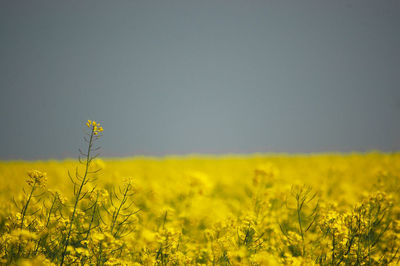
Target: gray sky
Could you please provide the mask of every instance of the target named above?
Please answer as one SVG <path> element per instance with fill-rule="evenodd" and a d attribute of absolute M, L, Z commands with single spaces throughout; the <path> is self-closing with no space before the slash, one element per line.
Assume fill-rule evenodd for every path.
<path fill-rule="evenodd" d="M 88 119 L 101 120 L 105 129 L 101 144 L 104 156 L 155 155 L 197 153 L 217 153 L 367 151 L 372 149 L 394 151 L 400 149 L 400 1 L 341 0 L 327 1 L 315 0 L 237 1 L 233 0 L 129 1 L 10 1 L 0 1 L 0 159 L 37 159 L 75 157 L 81 144 L 84 121 Z"/>

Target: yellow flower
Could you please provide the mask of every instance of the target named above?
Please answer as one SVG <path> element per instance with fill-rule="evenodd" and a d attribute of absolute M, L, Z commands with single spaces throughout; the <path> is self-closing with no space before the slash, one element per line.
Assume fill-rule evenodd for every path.
<path fill-rule="evenodd" d="M 98 135 L 99 132 L 103 132 L 103 127 L 99 125 L 101 124 L 95 121 L 89 120 L 86 122 L 86 126 L 92 130 L 94 135 Z"/>
<path fill-rule="evenodd" d="M 37 170 L 32 170 L 28 172 L 28 178 L 26 181 L 30 186 L 37 185 L 43 187 L 46 185 L 47 179 L 47 174 L 43 172 L 41 172 Z"/>

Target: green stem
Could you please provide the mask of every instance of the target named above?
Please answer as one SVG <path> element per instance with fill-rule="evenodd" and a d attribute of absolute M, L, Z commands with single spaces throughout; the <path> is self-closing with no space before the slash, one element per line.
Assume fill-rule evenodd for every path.
<path fill-rule="evenodd" d="M 73 212 L 70 221 L 67 237 L 65 242 L 64 249 L 62 255 L 60 266 L 63 265 L 64 261 L 71 234 L 73 222 L 74 222 L 77 206 L 80 199 L 80 195 L 82 191 L 82 189 L 85 184 L 86 178 L 87 176 L 90 163 L 90 153 L 92 145 L 93 138 L 94 132 L 94 128 L 92 128 L 88 148 L 86 162 L 85 174 L 84 175 L 76 197 Z"/>
<path fill-rule="evenodd" d="M 335 244 L 335 234 L 336 233 L 332 232 L 332 265 L 336 264 L 335 263 L 335 247 L 336 249 Z"/>
<path fill-rule="evenodd" d="M 371 234 L 371 211 L 369 208 L 368 217 L 368 222 L 367 239 L 368 255 L 368 265 L 371 265 L 371 240 L 370 242 Z"/>
<path fill-rule="evenodd" d="M 32 197 L 34 190 L 35 190 L 36 182 L 35 182 L 32 187 L 32 189 L 30 193 L 27 201 L 24 207 L 23 206 L 22 215 L 20 228 L 22 231 L 23 227 L 24 221 L 26 214 L 27 209 Z M 18 251 L 17 256 L 19 256 L 21 251 L 21 243 L 19 243 L 18 246 Z"/>
<path fill-rule="evenodd" d="M 299 227 L 300 232 L 302 240 L 302 256 L 305 256 L 305 247 L 304 238 L 304 234 L 301 221 L 301 207 L 299 203 L 299 199 L 297 197 L 297 212 Z"/>
<path fill-rule="evenodd" d="M 111 231 L 110 233 L 112 234 L 114 228 L 118 217 L 121 209 L 124 204 L 126 201 L 128 191 L 130 187 L 129 183 L 126 187 L 126 188 L 124 192 L 123 198 L 121 202 L 117 211 L 113 220 L 113 225 L 112 223 Z M 114 236 L 115 238 L 115 235 Z"/>
<path fill-rule="evenodd" d="M 91 228 L 92 230 L 92 225 L 94 221 L 96 210 L 97 204 L 97 200 L 98 196 L 97 195 L 95 206 L 94 204 L 93 211 L 91 219 L 88 230 L 86 237 L 87 240 L 90 234 Z"/>
<path fill-rule="evenodd" d="M 57 199 L 57 194 L 55 194 L 54 199 L 52 202 L 51 209 L 50 207 L 49 213 L 47 219 L 46 226 L 45 226 L 47 229 L 50 222 L 51 214 L 54 207 L 55 203 Z M 46 243 L 45 238 L 46 237 L 41 237 L 38 242 L 36 247 L 35 250 L 34 254 L 37 254 L 37 252 L 39 248 L 42 243 L 43 239 Z M 44 242 L 43 244 L 45 244 Z"/>
<path fill-rule="evenodd" d="M 48 218 L 46 223 L 46 227 L 47 229 L 50 221 L 52 211 L 54 207 L 55 203 L 57 199 L 57 194 L 55 194 L 54 199 L 52 203 L 51 207 L 49 211 Z"/>
<path fill-rule="evenodd" d="M 22 213 L 22 217 L 21 224 L 20 228 L 23 229 L 23 226 L 24 220 L 28 206 L 31 200 L 34 190 L 35 190 L 36 182 L 35 182 L 32 187 L 32 189 L 30 193 L 27 201 L 23 209 Z"/>

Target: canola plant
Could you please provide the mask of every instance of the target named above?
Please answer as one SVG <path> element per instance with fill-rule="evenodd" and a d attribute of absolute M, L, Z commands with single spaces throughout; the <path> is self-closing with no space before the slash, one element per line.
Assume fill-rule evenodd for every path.
<path fill-rule="evenodd" d="M 400 265 L 400 154 L 371 152 L 363 154 L 263 155 L 194 156 L 155 158 L 142 157 L 117 159 L 99 159 L 98 145 L 103 131 L 101 124 L 88 120 L 87 125 L 86 147 L 82 150 L 78 160 L 51 161 L 8 161 L 0 162 L 0 263 L 9 265 L 303 265 Z"/>

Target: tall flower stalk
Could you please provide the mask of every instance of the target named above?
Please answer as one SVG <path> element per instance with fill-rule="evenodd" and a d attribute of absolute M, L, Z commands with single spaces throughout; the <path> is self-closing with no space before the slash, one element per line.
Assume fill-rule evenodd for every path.
<path fill-rule="evenodd" d="M 90 130 L 89 136 L 89 140 L 85 139 L 88 143 L 87 153 L 85 154 L 81 152 L 81 156 L 82 155 L 86 156 L 86 158 L 83 162 L 79 157 L 79 161 L 85 163 L 85 169 L 84 174 L 81 178 L 76 172 L 76 179 L 81 183 L 75 181 L 71 178 L 72 183 L 73 181 L 74 187 L 75 199 L 73 211 L 69 222 L 69 226 L 67 236 L 64 245 L 60 265 L 63 265 L 70 239 L 71 235 L 72 229 L 73 224 L 76 217 L 76 212 L 78 205 L 79 201 L 85 197 L 88 192 L 83 192 L 83 187 L 87 184 L 89 180 L 88 176 L 89 172 L 89 168 L 92 161 L 98 154 L 92 156 L 93 148 L 93 142 L 99 137 L 99 133 L 103 132 L 103 128 L 99 125 L 101 124 L 94 121 L 88 120 L 86 125 Z M 76 191 L 75 189 L 78 184 L 80 188 Z"/>
<path fill-rule="evenodd" d="M 34 192 L 37 187 L 45 187 L 47 180 L 46 173 L 43 173 L 37 170 L 32 170 L 28 172 L 28 177 L 29 177 L 26 181 L 27 183 L 31 188 L 28 198 L 22 210 L 21 211 L 21 222 L 20 229 L 23 229 L 24 221 L 28 207 L 30 203 L 33 196 Z"/>

